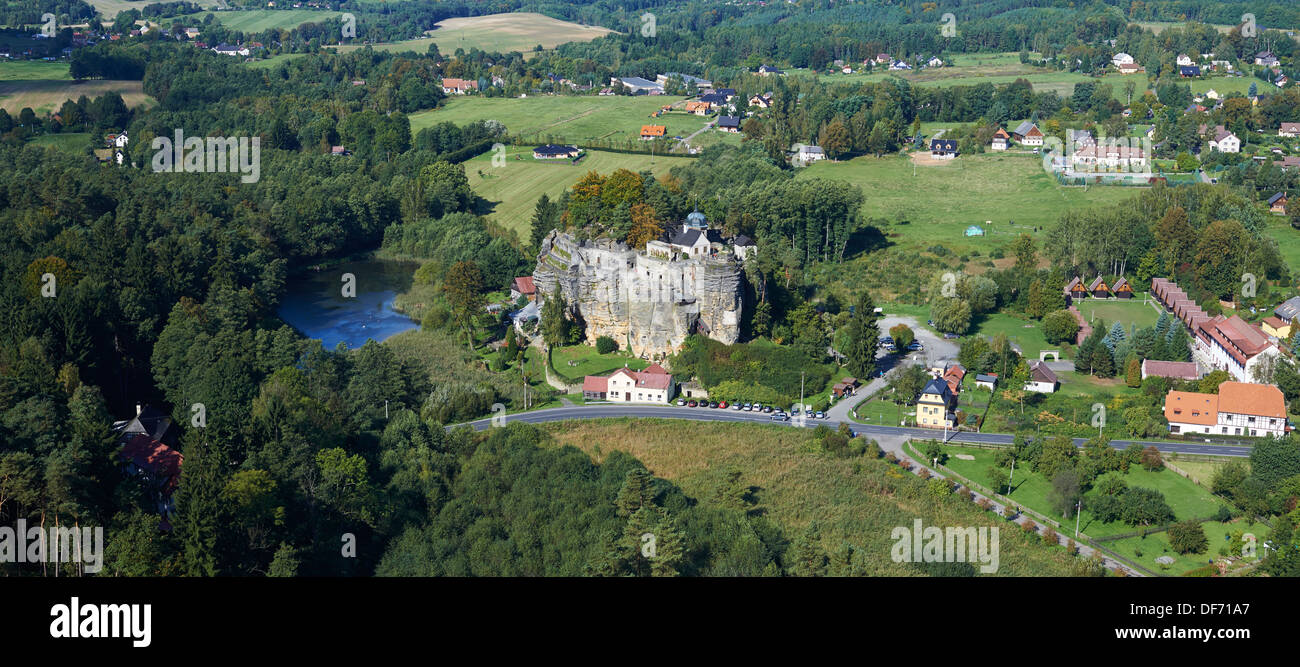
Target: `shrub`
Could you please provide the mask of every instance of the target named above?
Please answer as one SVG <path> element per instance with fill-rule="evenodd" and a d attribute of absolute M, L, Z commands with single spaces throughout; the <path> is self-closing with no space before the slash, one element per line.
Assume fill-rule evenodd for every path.
<path fill-rule="evenodd" d="M 1034 533 L 1037 528 L 1037 524 L 1031 519 L 1026 519 L 1021 525 L 1022 529 L 1027 533 Z"/>
<path fill-rule="evenodd" d="M 987 498 L 981 497 L 976 500 L 976 504 L 981 510 L 988 511 L 992 508 L 992 502 Z"/>
<path fill-rule="evenodd" d="M 599 336 L 596 341 L 596 349 L 599 354 L 609 354 L 615 352 L 620 348 L 617 342 L 608 336 Z"/>
<path fill-rule="evenodd" d="M 1168 528 L 1167 536 L 1171 547 L 1180 554 L 1197 553 L 1204 553 L 1208 547 L 1208 539 L 1199 523 L 1193 520 L 1173 524 Z"/>
<path fill-rule="evenodd" d="M 1056 546 L 1059 542 L 1058 534 L 1052 526 L 1046 526 L 1043 531 L 1042 535 L 1044 543 L 1050 546 Z"/>
<path fill-rule="evenodd" d="M 918 472 L 918 475 L 921 479 L 926 480 L 930 479 L 932 475 L 929 469 L 923 468 Z"/>

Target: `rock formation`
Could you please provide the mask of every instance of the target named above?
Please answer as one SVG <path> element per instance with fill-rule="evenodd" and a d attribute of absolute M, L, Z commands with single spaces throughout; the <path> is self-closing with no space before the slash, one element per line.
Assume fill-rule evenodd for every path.
<path fill-rule="evenodd" d="M 580 316 L 586 327 L 587 342 L 594 343 L 599 336 L 608 336 L 640 357 L 655 358 L 675 353 L 688 335 L 699 333 L 728 344 L 738 342 L 743 304 L 743 274 L 741 264 L 728 252 L 705 258 L 668 258 L 640 253 L 612 239 L 578 241 L 568 234 L 553 230 L 543 241 L 533 275 L 539 302 L 553 294 L 557 284 L 570 310 Z"/>

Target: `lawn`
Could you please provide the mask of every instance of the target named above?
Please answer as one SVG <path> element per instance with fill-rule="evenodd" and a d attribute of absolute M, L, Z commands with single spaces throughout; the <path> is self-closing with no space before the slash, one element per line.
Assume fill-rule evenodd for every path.
<path fill-rule="evenodd" d="M 1076 306 L 1085 319 L 1095 324 L 1097 320 L 1103 320 L 1108 327 L 1117 322 L 1123 323 L 1126 331 L 1133 325 L 1140 329 L 1154 325 L 1160 316 L 1155 308 L 1144 302 L 1146 296 L 1143 292 L 1127 300 L 1113 299 L 1101 300 L 1085 299 L 1078 302 Z"/>
<path fill-rule="evenodd" d="M 441 53 L 450 54 L 461 48 L 467 51 L 476 48 L 484 51 L 507 53 L 515 50 L 529 55 L 538 44 L 544 49 L 553 49 L 560 44 L 577 41 L 590 41 L 614 31 L 601 27 L 581 25 L 530 12 L 520 12 L 448 19 L 437 23 L 435 29 L 426 31 L 426 37 L 389 44 L 369 45 L 378 51 L 407 51 L 426 52 L 429 44 L 436 43 Z M 339 48 L 345 52 L 363 47 L 359 45 L 347 45 Z"/>
<path fill-rule="evenodd" d="M 552 349 L 552 366 L 568 382 L 580 382 L 585 375 L 603 375 L 625 366 L 638 371 L 648 366 L 648 362 L 620 351 L 603 355 L 599 354 L 593 345 L 577 345 Z"/>
<path fill-rule="evenodd" d="M 1134 466 L 1122 477 L 1129 487 L 1144 487 L 1161 492 L 1178 520 L 1209 517 L 1214 515 L 1220 504 L 1207 490 L 1170 470 L 1153 472 Z M 1065 525 L 1074 526 L 1073 518 L 1068 520 L 1052 508 L 1049 496 L 1051 489 L 1050 481 L 1031 470 L 1027 462 L 1017 462 L 1012 491 L 1006 496 L 1024 507 L 1032 509 Z M 961 475 L 987 487 L 991 486 L 986 470 L 994 464 L 996 450 L 954 446 L 945 446 L 945 451 L 949 456 L 946 466 Z M 1079 518 L 1079 527 L 1082 532 L 1094 538 L 1127 533 L 1140 529 L 1121 522 L 1101 523 L 1090 514 L 1085 496 L 1084 506 Z M 973 457 L 971 460 L 958 459 L 957 454 Z M 1116 472 L 1107 475 L 1120 475 Z"/>
<path fill-rule="evenodd" d="M 1221 558 L 1220 549 L 1228 543 L 1227 539 L 1231 532 L 1239 530 L 1257 537 L 1257 549 L 1262 551 L 1258 544 L 1262 543 L 1271 530 L 1267 525 L 1260 523 L 1248 523 L 1242 519 L 1227 524 L 1216 521 L 1206 521 L 1201 524 L 1208 541 L 1208 548 L 1204 554 L 1179 554 L 1170 547 L 1167 534 L 1162 532 L 1144 536 L 1136 536 L 1105 542 L 1103 546 L 1155 572 L 1176 575 L 1207 565 Z M 1173 564 L 1166 566 L 1156 563 L 1155 558 L 1168 555 L 1176 560 Z M 1253 562 L 1256 558 L 1246 559 Z"/>
<path fill-rule="evenodd" d="M 708 119 L 682 112 L 670 112 L 658 118 L 651 118 L 651 114 L 662 107 L 685 99 L 673 96 L 572 96 L 542 95 L 523 98 L 490 98 L 472 95 L 452 99 L 443 108 L 411 114 L 410 119 L 412 133 L 444 121 L 460 125 L 482 120 L 496 120 L 504 124 L 510 134 L 543 142 L 580 143 L 594 140 L 629 140 L 639 138 L 641 125 L 652 124 L 666 125 L 668 136 L 686 136 L 704 126 Z"/>
<path fill-rule="evenodd" d="M 711 497 L 729 471 L 738 471 L 763 515 L 780 527 L 787 539 L 794 540 L 815 522 L 818 542 L 828 554 L 840 553 L 847 543 L 860 551 L 858 576 L 917 576 L 917 567 L 892 560 L 890 553 L 895 541 L 890 534 L 896 526 L 910 529 L 917 518 L 927 526 L 999 526 L 1000 562 L 998 576 L 1068 575 L 1072 559 L 1060 549 L 1049 549 L 1038 539 L 1030 540 L 1018 530 L 1010 530 L 1001 519 L 953 496 L 939 499 L 926 493 L 924 481 L 878 459 L 836 458 L 816 452 L 812 431 L 785 426 L 697 422 L 687 425 L 674 420 L 613 419 L 553 423 L 544 427 L 554 435 L 556 446 L 575 446 L 599 461 L 617 449 L 637 457 L 656 475 L 677 484 L 692 498 Z"/>
<path fill-rule="evenodd" d="M 288 53 L 278 55 L 248 63 L 248 67 L 256 69 L 271 69 L 283 62 L 304 57 L 308 55 L 304 53 Z"/>
<path fill-rule="evenodd" d="M 110 92 L 116 92 L 122 95 L 124 101 L 130 108 L 145 104 L 152 105 L 155 101 L 143 93 L 142 81 L 108 80 L 88 80 L 80 81 L 66 80 L 31 79 L 12 81 L 0 76 L 0 106 L 14 116 L 27 106 L 39 114 L 56 111 L 67 99 L 76 99 L 82 95 L 92 99 Z M 66 75 L 67 65 L 63 64 L 63 70 Z"/>
<path fill-rule="evenodd" d="M 520 240 L 529 240 L 531 232 L 531 218 L 537 200 L 544 192 L 554 201 L 570 186 L 589 171 L 608 174 L 620 168 L 638 171 L 648 169 L 657 175 L 663 175 L 673 166 L 692 158 L 656 156 L 590 151 L 576 166 L 567 162 L 544 162 L 533 160 L 530 147 L 512 147 L 507 148 L 507 160 L 504 167 L 493 167 L 491 151 L 464 163 L 469 183 L 476 194 L 490 202 L 491 210 L 485 214 L 494 222 L 514 231 Z"/>

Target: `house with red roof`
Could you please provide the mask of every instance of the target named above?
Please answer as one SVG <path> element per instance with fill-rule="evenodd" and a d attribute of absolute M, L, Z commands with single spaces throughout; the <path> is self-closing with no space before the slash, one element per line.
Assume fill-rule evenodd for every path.
<path fill-rule="evenodd" d="M 160 514 L 167 515 L 173 509 L 172 494 L 179 485 L 183 456 L 180 452 L 152 438 L 144 433 L 126 434 L 119 455 L 126 473 L 141 479 L 153 494 Z"/>
<path fill-rule="evenodd" d="M 1276 386 L 1227 381 L 1220 384 L 1218 394 L 1171 391 L 1166 397 L 1164 412 L 1171 434 L 1197 433 L 1248 436 L 1282 436 L 1288 431 L 1285 400 L 1281 391 Z"/>
<path fill-rule="evenodd" d="M 1253 371 L 1259 364 L 1279 355 L 1279 350 L 1262 330 L 1234 315 L 1229 317 L 1219 316 L 1199 321 L 1194 331 L 1195 342 L 1194 353 L 1198 361 L 1211 368 L 1225 370 L 1236 380 L 1243 383 L 1253 382 Z"/>
<path fill-rule="evenodd" d="M 531 301 L 535 301 L 536 297 L 536 290 L 533 278 L 532 276 L 525 276 L 521 277 L 517 277 L 513 280 L 510 296 L 511 299 L 516 300 L 521 296 L 525 296 Z"/>
<path fill-rule="evenodd" d="M 667 403 L 674 395 L 676 386 L 672 375 L 658 364 L 653 364 L 642 371 L 634 371 L 626 367 L 617 370 L 608 376 L 585 376 L 583 383 L 583 396 L 585 400 L 604 400 L 614 402 L 645 403 Z"/>

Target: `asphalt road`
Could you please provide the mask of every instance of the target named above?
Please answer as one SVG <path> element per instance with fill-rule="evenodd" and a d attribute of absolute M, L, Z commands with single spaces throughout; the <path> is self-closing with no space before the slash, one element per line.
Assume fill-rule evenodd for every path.
<path fill-rule="evenodd" d="M 775 422 L 766 414 L 731 410 L 669 406 L 602 404 L 553 408 L 513 414 L 498 418 L 506 422 L 541 423 L 576 419 L 590 419 L 632 417 L 681 419 L 686 420 L 740 423 L 762 423 L 794 427 L 799 425 L 795 422 Z M 1250 452 L 1250 447 L 1199 443 L 1174 443 L 1139 441 L 1120 439 L 1110 441 L 1113 448 L 1124 449 L 1135 441 L 1144 446 L 1153 445 L 1163 452 L 1246 457 Z M 878 425 L 849 424 L 854 433 L 880 438 L 944 439 L 946 433 L 942 430 Z M 1014 437 L 1010 434 L 947 431 L 947 442 L 957 443 L 1012 444 Z M 823 424 L 834 429 L 839 424 L 829 419 L 807 419 L 802 425 L 808 429 Z M 492 417 L 468 422 L 475 430 L 484 430 L 492 426 Z M 1085 439 L 1075 438 L 1075 446 L 1083 446 Z"/>

